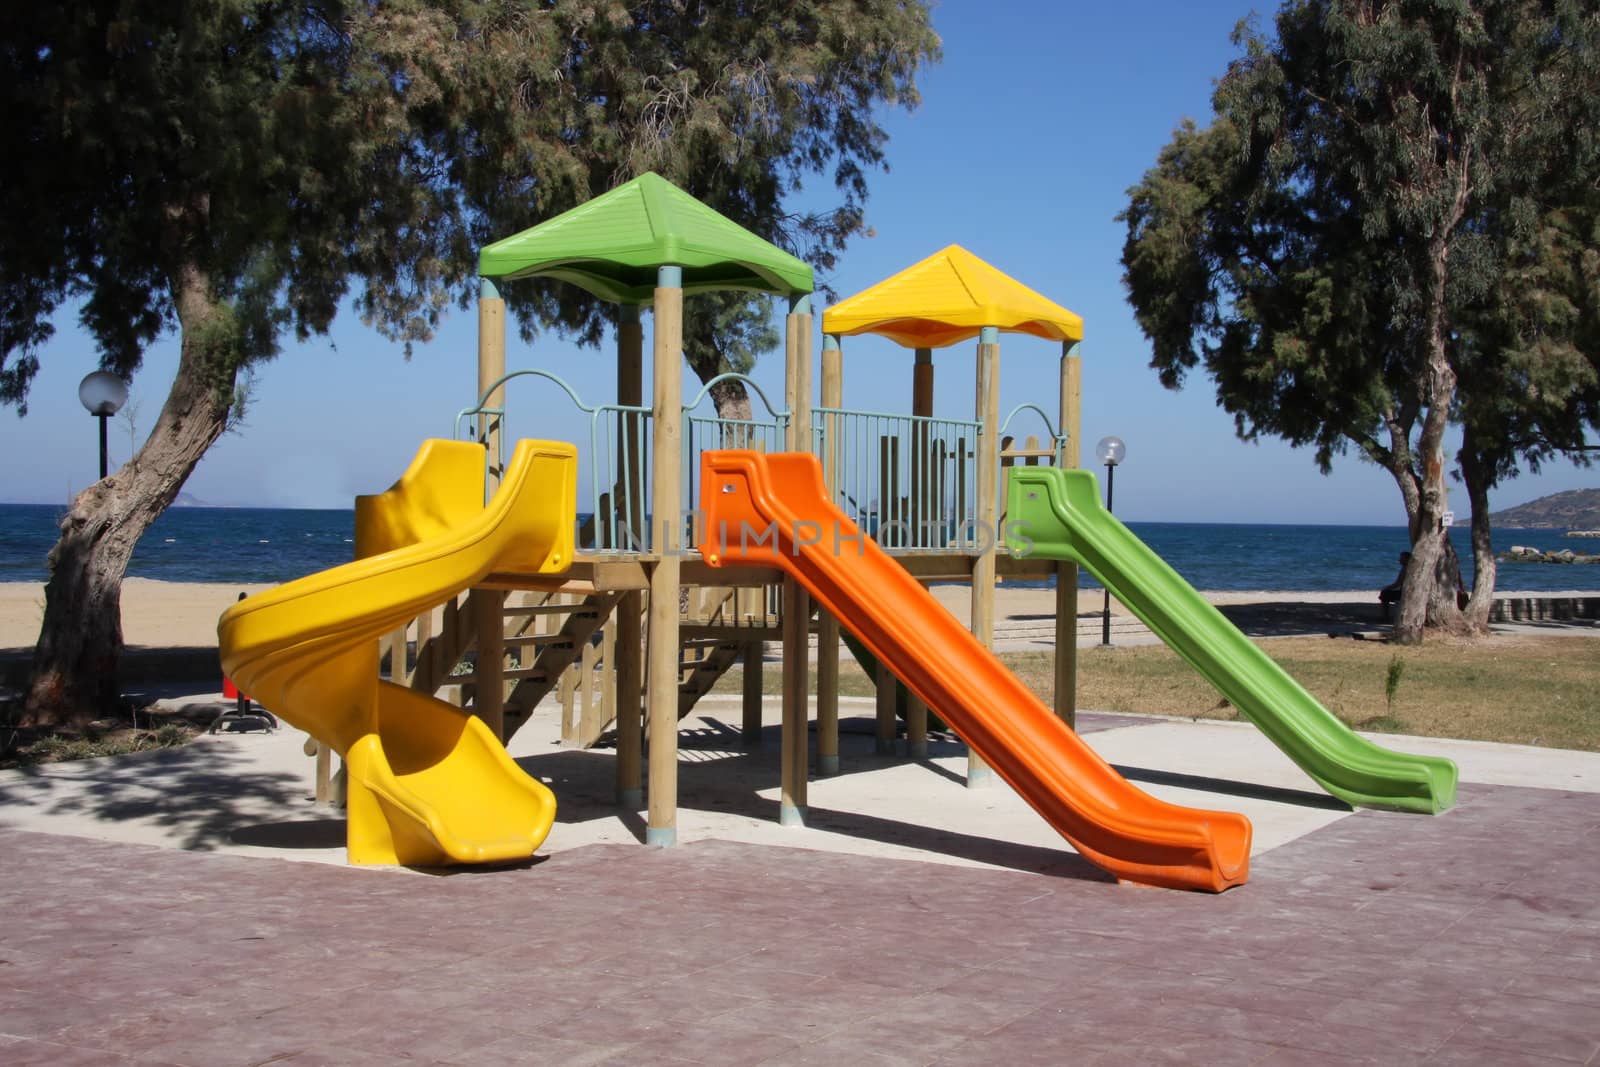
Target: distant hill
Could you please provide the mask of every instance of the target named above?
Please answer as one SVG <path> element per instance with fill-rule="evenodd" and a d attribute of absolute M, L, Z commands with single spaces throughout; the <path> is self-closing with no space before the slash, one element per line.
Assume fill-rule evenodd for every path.
<path fill-rule="evenodd" d="M 206 507 L 211 506 L 209 503 L 185 491 L 179 493 L 173 502 L 173 506 L 183 507 L 187 506 L 196 507 Z"/>
<path fill-rule="evenodd" d="M 1566 491 L 1539 498 L 1519 506 L 1491 513 L 1491 525 L 1500 527 L 1523 528 L 1547 528 L 1573 530 L 1600 530 L 1600 489 L 1581 489 Z"/>

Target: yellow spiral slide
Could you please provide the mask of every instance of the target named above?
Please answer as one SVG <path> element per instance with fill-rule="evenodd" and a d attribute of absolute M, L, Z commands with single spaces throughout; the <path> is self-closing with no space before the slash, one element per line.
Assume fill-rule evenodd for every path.
<path fill-rule="evenodd" d="M 440 865 L 498 863 L 528 858 L 543 842 L 553 822 L 556 802 L 548 788 L 522 771 L 483 722 L 440 700 L 378 679 L 378 638 L 494 574 L 551 575 L 567 570 L 573 553 L 577 465 L 575 447 L 561 442 L 521 440 L 494 499 L 484 506 L 484 449 L 468 441 L 428 440 L 398 483 L 383 495 L 357 498 L 356 560 L 240 601 L 219 620 L 219 653 L 225 673 L 267 708 L 341 753 L 347 763 L 348 859 L 354 864 Z"/>

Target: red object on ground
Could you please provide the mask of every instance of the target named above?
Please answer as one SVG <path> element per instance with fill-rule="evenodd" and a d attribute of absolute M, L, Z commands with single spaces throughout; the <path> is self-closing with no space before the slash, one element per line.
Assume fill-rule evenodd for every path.
<path fill-rule="evenodd" d="M 240 698 L 249 699 L 246 695 L 241 693 L 231 679 L 224 675 L 223 679 L 222 694 L 225 699 L 234 699 L 236 700 Z"/>

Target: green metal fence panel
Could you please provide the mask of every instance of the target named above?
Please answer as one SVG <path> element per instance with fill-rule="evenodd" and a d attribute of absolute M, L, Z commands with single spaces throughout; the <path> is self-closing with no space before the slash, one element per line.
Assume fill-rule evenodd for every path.
<path fill-rule="evenodd" d="M 971 526 L 975 513 L 976 455 L 980 424 L 975 421 L 933 418 L 890 413 L 819 407 L 813 413 L 815 446 L 836 505 L 885 550 L 928 550 L 966 547 L 980 535 Z"/>
<path fill-rule="evenodd" d="M 531 426 L 524 432 L 506 417 L 510 405 L 489 407 L 488 398 L 512 381 L 525 378 L 549 382 L 565 395 L 586 421 L 588 452 L 580 448 L 580 467 L 588 476 L 580 478 L 576 548 L 589 553 L 634 554 L 650 552 L 652 544 L 647 501 L 652 474 L 651 455 L 651 410 L 644 407 L 612 404 L 588 405 L 564 379 L 544 370 L 524 369 L 507 373 L 489 387 L 476 405 L 457 413 L 454 436 L 482 440 L 471 420 L 483 415 L 500 421 L 496 467 L 503 467 L 506 441 L 522 436 L 549 436 L 549 430 Z"/>

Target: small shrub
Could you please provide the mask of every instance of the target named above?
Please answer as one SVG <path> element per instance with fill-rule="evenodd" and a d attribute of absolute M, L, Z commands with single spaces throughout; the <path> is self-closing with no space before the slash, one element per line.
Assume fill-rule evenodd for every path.
<path fill-rule="evenodd" d="M 1391 713 L 1395 696 L 1404 672 L 1405 666 L 1404 660 L 1398 655 L 1394 655 L 1388 665 L 1385 684 L 1386 707 Z"/>

